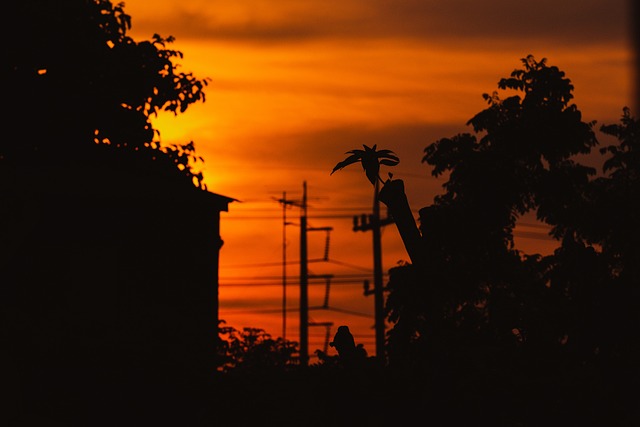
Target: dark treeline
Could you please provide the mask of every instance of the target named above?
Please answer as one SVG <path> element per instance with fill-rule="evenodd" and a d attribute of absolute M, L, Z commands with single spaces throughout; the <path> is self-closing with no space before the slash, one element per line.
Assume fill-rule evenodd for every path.
<path fill-rule="evenodd" d="M 572 98 L 573 85 L 561 70 L 529 56 L 521 61 L 523 66 L 498 82 L 498 89 L 517 92 L 502 100 L 497 92 L 484 96 L 489 106 L 468 121 L 474 132 L 438 140 L 425 148 L 423 160 L 436 176 L 447 174 L 443 194 L 436 197 L 433 204 L 419 210 L 419 242 L 414 248 L 406 238 L 407 249 L 413 251 L 412 264 L 393 268 L 390 272 L 387 312 L 393 327 L 387 337 L 389 365 L 459 380 L 463 395 L 472 384 L 483 389 L 482 407 L 490 399 L 512 399 L 511 404 L 527 411 L 526 423 L 543 426 L 551 416 L 569 426 L 588 421 L 610 425 L 631 425 L 639 419 L 632 409 L 639 398 L 632 385 L 638 381 L 640 311 L 635 307 L 640 296 L 640 174 L 640 127 L 628 108 L 623 108 L 620 123 L 599 125 L 599 130 L 618 141 L 612 145 L 599 145 L 595 122 L 584 122 Z M 551 228 L 550 235 L 559 242 L 557 251 L 547 256 L 521 254 L 514 246 L 513 231 L 518 219 L 530 212 Z M 398 187 L 389 179 L 380 195 L 393 207 Z M 601 156 L 602 171 L 585 165 L 577 159 Z"/>
<path fill-rule="evenodd" d="M 386 306 L 388 328 L 384 357 L 372 358 L 352 339 L 333 338 L 339 357 L 317 351 L 318 361 L 307 368 L 296 365 L 297 343 L 269 337 L 263 330 L 216 325 L 211 257 L 222 243 L 211 219 L 232 200 L 205 191 L 193 142 L 165 147 L 149 119 L 160 110 L 182 113 L 193 103 L 204 101 L 206 81 L 176 68 L 182 53 L 169 49 L 172 37 L 136 42 L 126 34 L 132 23 L 122 6 L 104 0 L 28 0 L 5 5 L 5 62 L 5 135 L 0 141 L 1 302 L 2 372 L 10 394 L 6 425 L 148 426 L 153 425 L 469 425 L 518 426 L 578 425 L 593 421 L 612 426 L 630 426 L 636 419 L 638 367 L 639 195 L 638 121 L 623 107 L 620 123 L 600 125 L 583 121 L 579 109 L 571 102 L 573 87 L 561 70 L 530 57 L 497 87 L 518 93 L 502 100 L 497 92 L 485 97 L 489 106 L 468 121 L 474 131 L 435 141 L 426 147 L 423 160 L 436 176 L 447 175 L 443 193 L 421 210 L 418 224 L 403 214 L 403 182 L 390 178 L 383 182 L 380 198 L 390 206 L 412 262 L 390 269 Z M 530 211 L 549 227 L 559 247 L 552 256 L 523 255 L 514 248 L 513 231 L 518 218 Z M 391 152 L 366 160 L 367 177 L 379 178 L 379 166 L 396 164 Z M 579 163 L 577 155 L 602 156 L 604 166 L 601 172 Z M 618 141 L 609 147 L 599 144 L 596 129 Z"/>
<path fill-rule="evenodd" d="M 177 62 L 183 54 L 169 48 L 172 38 L 156 35 L 149 41 L 136 42 L 127 35 L 132 21 L 120 5 L 100 0 L 73 0 L 57 2 L 32 0 L 9 3 L 5 9 L 3 63 L 4 89 L 7 101 L 0 144 L 0 315 L 2 346 L 1 366 L 9 410 L 3 411 L 2 426 L 75 425 L 154 425 L 163 420 L 172 425 L 192 425 L 195 388 L 206 381 L 215 361 L 217 252 L 220 246 L 219 215 L 232 199 L 205 191 L 193 142 L 172 146 L 163 145 L 150 120 L 159 110 L 181 114 L 194 103 L 204 101 L 205 80 L 179 70 Z"/>
<path fill-rule="evenodd" d="M 467 121 L 474 131 L 438 140 L 425 147 L 423 160 L 435 176 L 445 175 L 444 192 L 429 206 L 420 209 L 417 225 L 408 204 L 402 180 L 380 178 L 380 165 L 393 166 L 400 160 L 391 152 L 367 146 L 347 152 L 351 155 L 337 164 L 333 171 L 360 162 L 370 183 L 381 182 L 380 200 L 389 207 L 412 262 L 392 268 L 387 286 L 386 317 L 391 325 L 385 345 L 388 370 L 419 376 L 449 392 L 452 400 L 466 401 L 478 415 L 497 403 L 507 418 L 499 422 L 515 422 L 513 411 L 521 411 L 519 421 L 528 425 L 544 425 L 551 417 L 560 424 L 573 425 L 588 422 L 629 426 L 639 419 L 633 408 L 639 397 L 633 386 L 640 379 L 637 362 L 640 355 L 640 311 L 635 308 L 640 296 L 640 157 L 640 127 L 628 107 L 622 108 L 620 123 L 598 125 L 601 133 L 616 142 L 601 146 L 597 136 L 598 122 L 583 122 L 580 110 L 572 101 L 573 84 L 560 69 L 530 55 L 506 78 L 501 79 L 495 92 L 483 95 L 489 106 Z M 524 254 L 515 248 L 513 232 L 518 220 L 530 212 L 550 228 L 550 236 L 558 241 L 558 248 L 552 255 Z M 582 163 L 579 158 L 603 165 L 601 171 Z M 502 100 L 499 90 L 509 90 L 509 96 Z"/>

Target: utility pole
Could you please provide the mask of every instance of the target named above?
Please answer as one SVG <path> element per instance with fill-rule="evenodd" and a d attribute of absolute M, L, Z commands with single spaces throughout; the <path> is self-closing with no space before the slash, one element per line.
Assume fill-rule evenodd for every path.
<path fill-rule="evenodd" d="M 383 279 L 382 264 L 381 235 L 381 227 L 393 223 L 393 219 L 389 217 L 382 219 L 380 217 L 379 182 L 376 181 L 374 189 L 373 214 L 368 216 L 364 215 L 354 217 L 353 231 L 365 231 L 372 230 L 373 238 L 374 290 L 375 333 L 376 343 L 376 356 L 382 364 L 385 360 L 384 346 L 385 334 L 384 311 Z M 365 281 L 365 295 L 368 295 L 367 290 Z"/>
<path fill-rule="evenodd" d="M 328 281 L 325 296 L 325 303 L 323 308 L 328 308 L 328 304 L 329 282 L 333 275 L 310 276 L 308 270 L 308 259 L 307 236 L 309 231 L 324 231 L 328 234 L 325 246 L 324 261 L 328 260 L 328 255 L 329 233 L 334 228 L 330 227 L 308 227 L 307 218 L 307 185 L 305 180 L 303 183 L 303 196 L 301 205 L 300 230 L 300 362 L 301 366 L 308 366 L 309 359 L 308 344 L 308 330 L 310 326 L 308 312 L 309 312 L 308 295 L 308 283 L 310 278 L 324 278 Z"/>
<path fill-rule="evenodd" d="M 303 195 L 301 208 L 300 225 L 300 365 L 304 367 L 308 366 L 309 357 L 308 350 L 308 277 L 307 240 L 307 189 L 306 180 L 303 183 Z"/>
<path fill-rule="evenodd" d="M 286 212 L 288 205 L 295 205 L 295 201 L 287 200 L 286 196 L 286 192 L 283 192 L 282 198 L 277 201 L 283 205 L 282 242 L 282 336 L 283 340 L 286 340 L 286 314 L 287 298 L 286 287 L 287 283 L 286 274 L 287 274 L 286 267 L 286 249 L 287 245 L 286 240 L 286 229 L 287 225 L 291 225 L 287 221 Z"/>
<path fill-rule="evenodd" d="M 286 192 L 283 192 L 282 205 L 283 203 L 283 224 L 282 231 L 283 235 L 282 237 L 283 241 L 282 254 L 282 333 L 283 341 L 286 340 L 286 224 L 286 211 L 287 207 Z"/>

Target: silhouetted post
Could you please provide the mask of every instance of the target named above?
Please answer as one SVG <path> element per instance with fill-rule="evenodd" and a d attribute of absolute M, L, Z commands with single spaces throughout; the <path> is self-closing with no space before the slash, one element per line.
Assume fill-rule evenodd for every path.
<path fill-rule="evenodd" d="M 381 239 L 381 230 L 382 226 L 394 223 L 393 219 L 389 217 L 381 219 L 380 216 L 379 184 L 377 181 L 374 188 L 373 211 L 372 215 L 363 215 L 354 217 L 353 231 L 366 231 L 371 230 L 373 235 L 373 256 L 374 266 L 373 270 L 374 278 L 374 301 L 375 323 L 376 351 L 376 355 L 383 364 L 385 360 L 384 347 L 385 333 L 384 310 L 384 296 Z M 365 295 L 372 294 L 365 289 Z"/>
<path fill-rule="evenodd" d="M 632 40 L 634 51 L 634 74 L 635 72 L 634 79 L 635 84 L 634 91 L 633 108 L 634 113 L 633 115 L 637 117 L 640 110 L 640 3 L 636 0 L 631 0 L 631 16 Z"/>
<path fill-rule="evenodd" d="M 383 186 L 378 195 L 380 201 L 388 207 L 389 211 L 395 222 L 408 254 L 413 265 L 418 266 L 422 265 L 423 252 L 422 248 L 421 235 L 408 203 L 404 188 L 404 182 L 401 180 L 388 180 Z"/>
<path fill-rule="evenodd" d="M 381 234 L 380 213 L 380 206 L 378 194 L 379 190 L 379 181 L 376 180 L 375 184 L 372 221 L 373 244 L 374 258 L 374 299 L 375 321 L 376 351 L 376 355 L 380 362 L 384 364 L 385 359 L 384 346 L 385 334 L 384 311 L 384 303 L 382 269 Z"/>
<path fill-rule="evenodd" d="M 286 228 L 287 224 L 286 217 L 286 210 L 288 205 L 294 202 L 286 200 L 286 192 L 283 192 L 283 197 L 279 201 L 283 206 L 283 211 L 282 248 L 282 337 L 284 341 L 286 338 L 286 272 Z"/>
<path fill-rule="evenodd" d="M 286 224 L 286 209 L 287 207 L 286 192 L 283 192 L 283 196 L 282 200 L 283 206 L 283 227 L 282 234 L 283 232 L 282 263 L 282 337 L 284 341 L 286 338 Z"/>
<path fill-rule="evenodd" d="M 300 227 L 300 362 L 301 366 L 307 366 L 309 358 L 308 351 L 308 276 L 307 243 L 307 191 L 306 180 L 303 183 L 303 194 L 301 210 Z"/>

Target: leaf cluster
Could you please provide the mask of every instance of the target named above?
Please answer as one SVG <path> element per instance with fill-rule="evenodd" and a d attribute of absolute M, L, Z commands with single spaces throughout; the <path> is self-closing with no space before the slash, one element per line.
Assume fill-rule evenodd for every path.
<path fill-rule="evenodd" d="M 336 164 L 330 174 L 342 169 L 347 166 L 359 162 L 365 172 L 367 178 L 374 186 L 377 181 L 383 182 L 379 175 L 380 171 L 380 165 L 393 166 L 399 164 L 399 158 L 390 150 L 385 149 L 381 150 L 377 150 L 377 145 L 375 144 L 371 147 L 363 144 L 364 150 L 356 149 L 345 152 L 350 155 L 346 159 Z M 393 174 L 389 174 L 390 179 Z"/>
<path fill-rule="evenodd" d="M 222 361 L 218 369 L 223 372 L 241 372 L 245 373 L 258 372 L 265 372 L 275 370 L 281 372 L 296 366 L 294 355 L 298 353 L 298 343 L 280 338 L 274 339 L 262 329 L 246 327 L 240 331 L 231 326 L 225 326 L 225 321 L 221 320 L 219 330 L 219 347 L 217 352 Z"/>
<path fill-rule="evenodd" d="M 571 103 L 573 86 L 562 71 L 530 56 L 522 59 L 523 67 L 498 83 L 498 88 L 517 92 L 503 99 L 497 93 L 483 95 L 489 106 L 467 121 L 474 131 L 440 139 L 425 147 L 423 162 L 432 167 L 432 175 L 446 177 L 443 193 L 435 198 L 433 204 L 419 210 L 421 241 L 426 255 L 422 265 L 400 265 L 390 270 L 386 311 L 393 326 L 388 335 L 388 350 L 392 363 L 398 366 L 414 363 L 439 366 L 482 363 L 485 369 L 518 369 L 544 357 L 552 364 L 595 367 L 620 359 L 629 367 L 634 354 L 625 343 L 633 332 L 629 325 L 638 323 L 638 314 L 629 301 L 637 301 L 640 254 L 638 250 L 640 203 L 640 169 L 638 121 L 624 108 L 620 124 L 601 126 L 601 132 L 617 137 L 618 143 L 599 150 L 610 157 L 604 160 L 603 176 L 595 178 L 596 169 L 578 162 L 578 154 L 590 154 L 598 144 L 593 122 L 584 122 L 576 105 Z M 517 220 L 534 211 L 538 220 L 550 227 L 550 236 L 558 241 L 558 248 L 551 256 L 525 255 L 516 249 L 514 236 Z"/>
<path fill-rule="evenodd" d="M 205 89 L 210 79 L 199 79 L 191 73 L 181 71 L 178 61 L 183 58 L 182 52 L 168 48 L 175 38 L 154 34 L 151 40 L 137 42 L 128 35 L 133 20 L 125 12 L 123 3 L 114 4 L 108 0 L 72 0 L 61 2 L 26 0 L 10 3 L 5 11 L 19 27 L 8 26 L 7 30 L 14 32 L 8 40 L 4 68 L 8 83 L 5 95 L 13 104 L 7 115 L 7 137 L 0 141 L 0 157 L 15 164 L 24 163 L 31 155 L 45 156 L 53 161 L 62 158 L 81 162 L 90 146 L 100 144 L 121 150 L 123 157 L 130 151 L 154 151 L 154 157 L 171 156 L 177 167 L 173 171 L 201 185 L 202 178 L 183 162 L 185 157 L 181 153 L 192 151 L 192 142 L 164 148 L 150 118 L 163 111 L 175 114 L 184 113 L 193 103 L 205 101 Z M 30 34 L 24 38 L 18 34 Z"/>

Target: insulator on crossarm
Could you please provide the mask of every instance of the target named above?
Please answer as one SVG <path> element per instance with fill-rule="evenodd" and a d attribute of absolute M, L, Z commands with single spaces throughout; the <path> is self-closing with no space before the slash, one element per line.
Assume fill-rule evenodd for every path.
<path fill-rule="evenodd" d="M 367 280 L 365 279 L 363 284 L 364 290 L 364 292 L 363 292 L 365 296 L 369 295 L 370 291 L 370 285 L 369 280 Z"/>
<path fill-rule="evenodd" d="M 323 308 L 328 309 L 329 305 L 329 301 L 330 283 L 330 278 L 328 277 L 327 276 L 326 281 L 325 294 Z"/>
<path fill-rule="evenodd" d="M 327 232 L 326 237 L 325 246 L 324 257 L 324 261 L 328 261 L 329 260 L 329 256 L 330 238 L 330 232 Z"/>

